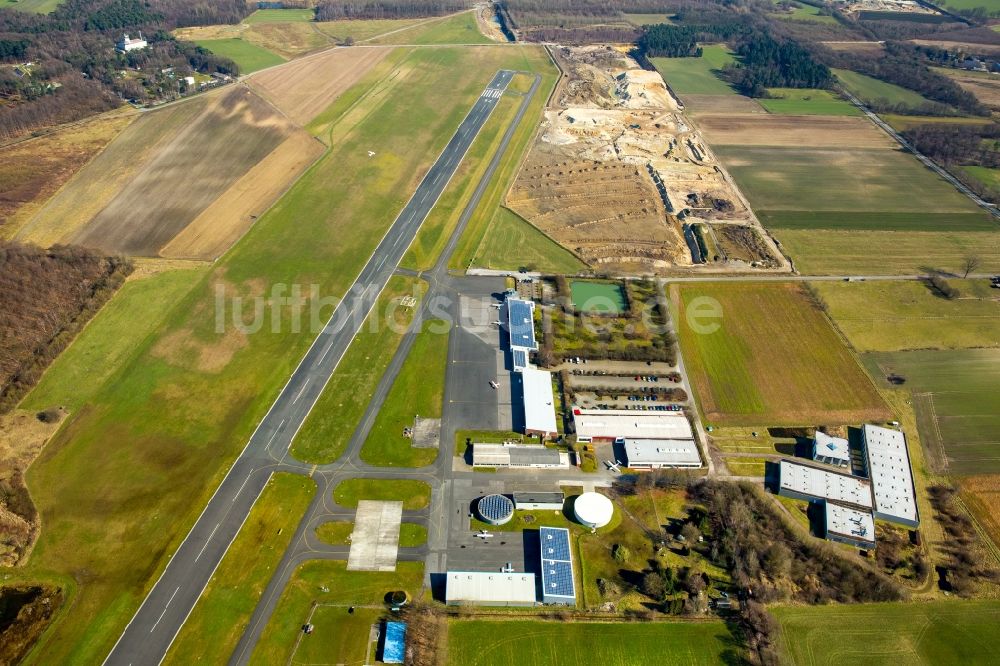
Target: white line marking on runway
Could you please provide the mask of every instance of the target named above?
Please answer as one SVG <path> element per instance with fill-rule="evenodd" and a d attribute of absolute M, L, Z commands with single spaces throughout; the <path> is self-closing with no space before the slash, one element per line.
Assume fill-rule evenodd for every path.
<path fill-rule="evenodd" d="M 271 444 L 278 433 L 278 430 L 276 430 L 269 439 L 267 445 L 265 446 L 265 450 L 269 450 Z"/>
<path fill-rule="evenodd" d="M 252 470 L 247 476 L 245 480 L 236 493 L 233 498 L 232 502 L 235 503 L 236 499 L 237 499 L 248 482 L 253 473 Z"/>
<path fill-rule="evenodd" d="M 173 593 L 164 608 L 159 617 L 150 630 L 150 634 L 154 631 L 159 622 L 163 617 L 167 609 L 179 590 L 179 585 Z"/>
<path fill-rule="evenodd" d="M 208 545 L 221 523 L 218 523 L 212 531 L 210 535 L 196 557 L 195 562 L 199 560 L 201 556 L 204 552 Z"/>
<path fill-rule="evenodd" d="M 307 379 L 300 390 L 296 395 L 291 404 L 295 404 L 299 399 L 307 387 L 311 379 Z"/>

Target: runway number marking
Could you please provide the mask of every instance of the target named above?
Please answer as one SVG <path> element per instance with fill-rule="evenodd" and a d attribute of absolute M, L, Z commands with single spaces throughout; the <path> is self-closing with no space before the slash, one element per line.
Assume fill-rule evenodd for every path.
<path fill-rule="evenodd" d="M 167 609 L 179 590 L 179 585 L 173 593 L 164 608 L 157 620 L 151 628 L 150 633 L 154 631 L 159 622 L 165 614 Z"/>

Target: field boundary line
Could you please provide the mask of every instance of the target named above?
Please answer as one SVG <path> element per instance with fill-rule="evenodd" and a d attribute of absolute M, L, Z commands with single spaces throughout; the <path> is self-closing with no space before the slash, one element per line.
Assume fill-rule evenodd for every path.
<path fill-rule="evenodd" d="M 956 502 L 968 516 L 980 538 L 982 539 L 987 550 L 991 553 L 998 563 L 1000 563 L 1000 548 L 993 541 L 989 534 L 961 497 L 960 494 L 955 494 L 954 498 Z"/>

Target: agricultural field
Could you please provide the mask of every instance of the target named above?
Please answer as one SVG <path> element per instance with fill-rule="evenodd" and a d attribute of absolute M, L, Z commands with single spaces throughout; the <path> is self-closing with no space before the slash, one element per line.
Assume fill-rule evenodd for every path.
<path fill-rule="evenodd" d="M 911 275 L 939 271 L 962 275 L 964 260 L 972 254 L 981 258 L 980 272 L 1000 272 L 1000 239 L 996 231 L 943 231 L 938 232 L 910 231 L 906 232 L 853 230 L 848 234 L 839 229 L 780 229 L 777 234 L 785 252 L 794 258 L 797 270 L 806 275 Z"/>
<path fill-rule="evenodd" d="M 966 475 L 1000 473 L 1000 442 L 996 436 L 1000 431 L 1000 348 L 938 351 L 918 351 L 866 354 L 863 358 L 872 375 L 886 386 L 890 386 L 887 377 L 894 376 L 903 380 L 901 387 L 912 391 L 921 439 L 937 469 L 955 475 Z"/>
<path fill-rule="evenodd" d="M 835 116 L 859 116 L 863 114 L 857 107 L 825 90 L 804 89 L 773 88 L 768 90 L 769 97 L 758 100 L 760 104 L 770 113 L 781 115 L 812 115 Z"/>
<path fill-rule="evenodd" d="M 496 44 L 480 32 L 474 11 L 467 11 L 437 20 L 421 22 L 412 27 L 368 40 L 370 44 L 433 45 L 460 44 Z"/>
<path fill-rule="evenodd" d="M 136 118 L 135 114 L 115 112 L 97 116 L 85 122 L 0 148 L 0 238 L 10 238 L 33 216 L 52 195 L 80 169 L 97 155 Z"/>
<path fill-rule="evenodd" d="M 652 623 L 575 623 L 521 620 L 452 620 L 448 632 L 448 664 L 456 666 L 500 666 L 515 663 L 545 664 L 551 666 L 571 666 L 582 663 L 597 663 L 618 665 L 651 663 L 663 661 L 691 666 L 715 664 L 737 659 L 741 650 L 723 621 Z"/>
<path fill-rule="evenodd" d="M 498 207 L 468 264 L 478 267 L 507 270 L 518 270 L 522 267 L 553 274 L 573 274 L 585 269 L 586 265 L 574 255 L 512 211 L 504 207 Z"/>
<path fill-rule="evenodd" d="M 978 166 L 962 166 L 961 169 L 984 185 L 995 190 L 1000 190 L 1000 169 Z"/>
<path fill-rule="evenodd" d="M 60 614 L 32 654 L 29 662 L 99 661 L 110 649 L 159 570 L 169 557 L 311 342 L 308 314 L 301 330 L 290 325 L 291 312 L 280 308 L 273 330 L 270 311 L 266 311 L 261 332 L 251 337 L 232 327 L 216 333 L 216 284 L 248 297 L 267 294 L 275 283 L 316 285 L 324 297 L 340 295 L 350 285 L 391 220 L 498 68 L 546 62 L 540 48 L 420 49 L 405 54 L 405 69 L 381 84 L 382 93 L 343 110 L 334 145 L 177 304 L 167 317 L 124 363 L 130 371 L 116 374 L 66 423 L 30 469 L 27 480 L 45 526 L 27 565 L 17 570 L 16 580 L 67 581 L 74 571 L 88 570 L 93 576 L 68 587 L 73 611 Z M 346 172 L 361 174 L 363 188 L 338 177 Z M 369 160 L 365 150 L 374 150 L 380 157 Z"/>
<path fill-rule="evenodd" d="M 306 22 L 313 21 L 315 17 L 315 12 L 311 9 L 259 9 L 243 19 L 243 23 L 250 24 L 285 22 Z"/>
<path fill-rule="evenodd" d="M 291 451 L 297 459 L 314 464 L 329 463 L 339 457 L 347 445 L 383 374 L 414 317 L 421 297 L 426 290 L 426 283 L 421 280 L 404 276 L 392 276 L 372 312 L 348 349 L 313 409 L 293 441 Z M 416 301 L 413 307 L 403 306 L 401 300 L 408 296 Z"/>
<path fill-rule="evenodd" d="M 413 510 L 425 508 L 430 503 L 431 489 L 426 482 L 415 480 L 354 478 L 343 481 L 334 489 L 333 498 L 338 504 L 346 508 L 355 508 L 360 500 L 402 501 L 404 510 Z"/>
<path fill-rule="evenodd" d="M 182 666 L 201 660 L 218 663 L 228 660 L 236 646 L 260 598 L 277 567 L 316 491 L 316 483 L 310 477 L 289 473 L 274 474 L 257 500 L 246 522 L 227 552 L 169 650 L 163 663 Z"/>
<path fill-rule="evenodd" d="M 995 544 L 1000 544 L 1000 488 L 1000 474 L 985 474 L 966 477 L 962 478 L 959 486 L 960 496 L 972 515 L 981 525 Z"/>
<path fill-rule="evenodd" d="M 430 464 L 437 456 L 439 446 L 417 449 L 412 438 L 404 436 L 404 428 L 414 428 L 415 418 L 440 419 L 443 408 L 445 373 L 447 365 L 450 323 L 442 320 L 432 319 L 423 322 L 423 328 L 416 332 L 412 347 L 382 406 L 375 419 L 361 452 L 361 459 L 372 465 L 391 467 L 419 467 Z"/>
<path fill-rule="evenodd" d="M 637 26 L 660 24 L 673 24 L 671 17 L 665 13 L 623 13 L 623 17 L 628 23 Z"/>
<path fill-rule="evenodd" d="M 947 68 L 933 68 L 935 72 L 943 75 L 955 81 L 959 86 L 975 95 L 978 100 L 991 109 L 996 110 L 1000 109 L 1000 76 L 987 72 L 977 72 Z M 987 120 L 980 117 L 980 121 Z"/>
<path fill-rule="evenodd" d="M 47 14 L 53 11 L 61 4 L 62 0 L 0 0 L 0 8 L 8 8 L 20 11 L 41 14 Z"/>
<path fill-rule="evenodd" d="M 210 97 L 201 95 L 156 111 L 141 114 L 85 166 L 81 169 L 23 225 L 15 238 L 21 241 L 46 246 L 66 242 L 99 213 L 121 190 L 125 189 L 136 173 L 147 164 L 186 127 L 205 111 Z"/>
<path fill-rule="evenodd" d="M 215 54 L 232 59 L 239 68 L 239 73 L 244 75 L 282 63 L 286 59 L 264 48 L 238 38 L 228 39 L 204 39 L 196 40 L 195 43 Z"/>
<path fill-rule="evenodd" d="M 683 97 L 689 94 L 710 95 L 727 95 L 736 94 L 730 85 L 717 76 L 716 72 L 726 65 L 734 61 L 734 57 L 724 45 L 708 45 L 703 47 L 703 55 L 697 58 L 652 58 L 651 60 L 666 82 L 674 92 Z"/>
<path fill-rule="evenodd" d="M 868 119 L 848 116 L 788 116 L 738 111 L 698 115 L 699 126 L 711 146 L 718 152 L 724 147 L 743 149 L 754 147 L 782 147 L 820 149 L 832 148 L 843 149 L 872 149 L 891 148 L 895 145 L 889 137 L 880 131 Z"/>
<path fill-rule="evenodd" d="M 831 15 L 820 13 L 820 9 L 812 5 L 802 4 L 797 4 L 792 7 L 791 11 L 783 11 L 773 14 L 780 18 L 788 20 L 814 22 L 827 24 L 838 25 L 839 23 L 836 18 Z"/>
<path fill-rule="evenodd" d="M 889 124 L 898 132 L 903 132 L 915 126 L 925 124 L 952 124 L 975 125 L 982 125 L 989 122 L 988 119 L 973 117 L 949 117 L 927 116 L 916 116 L 892 114 L 879 114 L 881 118 Z"/>
<path fill-rule="evenodd" d="M 126 187 L 82 229 L 70 239 L 75 243 L 100 248 L 107 251 L 149 256 L 154 255 L 242 176 L 297 130 L 258 96 L 240 87 L 234 87 L 212 98 L 202 113 L 197 116 L 135 174 Z M 150 201 L 162 204 L 150 207 Z"/>
<path fill-rule="evenodd" d="M 364 42 L 380 35 L 410 27 L 427 19 L 386 19 L 376 20 L 342 20 L 316 23 L 315 28 L 340 43 L 350 38 L 356 42 Z"/>
<path fill-rule="evenodd" d="M 806 666 L 835 663 L 850 663 L 862 666 L 897 663 L 928 664 L 991 663 L 1000 645 L 1000 637 L 995 630 L 1000 618 L 1000 601 L 967 600 L 901 604 L 836 605 L 813 607 L 775 607 L 770 610 L 781 625 L 780 651 L 787 663 Z M 830 631 L 831 626 L 839 627 L 839 631 Z"/>
<path fill-rule="evenodd" d="M 713 425 L 796 425 L 857 423 L 868 420 L 886 420 L 891 414 L 873 384 L 808 294 L 795 284 L 715 284 L 671 286 L 671 298 L 680 306 L 679 327 L 680 344 L 706 423 Z"/>
<path fill-rule="evenodd" d="M 772 213 L 771 226 L 780 227 L 777 211 L 794 219 L 804 209 L 810 213 L 820 211 L 837 211 L 848 217 L 855 212 L 967 213 L 982 217 L 978 208 L 946 182 L 908 155 L 893 150 L 833 149 L 721 146 L 714 146 L 758 214 Z M 956 231 L 967 230 L 960 215 L 955 224 L 947 227 Z"/>
<path fill-rule="evenodd" d="M 366 73 L 390 53 L 391 49 L 345 49 L 330 50 L 260 73 L 250 79 L 250 87 L 279 109 L 295 122 L 305 125 L 333 104 L 336 99 L 364 78 Z"/>
<path fill-rule="evenodd" d="M 958 298 L 950 300 L 937 295 L 927 284 L 917 281 L 851 282 L 816 282 L 811 285 L 821 298 L 832 319 L 856 351 L 902 351 L 916 349 L 944 349 L 990 347 L 1000 347 L 1000 299 L 986 280 L 957 280 L 948 280 L 961 294 Z"/>
<path fill-rule="evenodd" d="M 1000 2 L 997 0 L 946 0 L 942 4 L 947 7 L 955 10 L 968 9 L 973 9 L 981 7 L 986 8 L 989 13 L 1000 11 Z"/>
<path fill-rule="evenodd" d="M 880 102 L 901 105 L 916 109 L 934 103 L 915 92 L 894 84 L 886 82 L 849 70 L 834 69 L 833 72 L 847 90 L 866 103 Z"/>
<path fill-rule="evenodd" d="M 387 591 L 406 590 L 412 597 L 420 598 L 424 565 L 419 562 L 399 562 L 395 572 L 355 572 L 346 570 L 346 562 L 314 560 L 300 566 L 287 585 L 270 620 L 250 658 L 250 664 L 263 666 L 291 662 L 297 639 L 315 603 L 316 609 L 312 621 L 316 628 L 312 636 L 320 645 L 301 646 L 295 656 L 296 663 L 305 655 L 311 660 L 304 663 L 363 663 L 357 656 L 363 648 L 361 641 L 339 634 L 352 628 L 366 638 L 368 634 L 361 623 L 346 622 L 348 606 L 355 605 L 370 618 L 377 619 Z"/>

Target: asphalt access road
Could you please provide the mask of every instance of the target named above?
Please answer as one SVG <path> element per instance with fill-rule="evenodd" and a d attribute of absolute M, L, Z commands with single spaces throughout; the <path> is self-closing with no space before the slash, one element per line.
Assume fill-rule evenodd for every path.
<path fill-rule="evenodd" d="M 419 229 L 510 82 L 515 72 L 502 70 L 495 75 L 390 228 L 323 330 L 313 343 L 200 516 L 108 656 L 104 664 L 157 664 L 161 661 L 241 527 L 271 474 L 265 470 L 281 465 L 293 439 Z"/>

